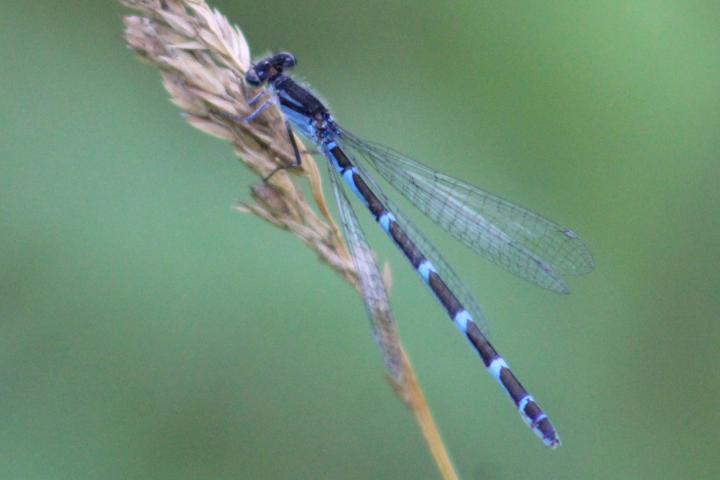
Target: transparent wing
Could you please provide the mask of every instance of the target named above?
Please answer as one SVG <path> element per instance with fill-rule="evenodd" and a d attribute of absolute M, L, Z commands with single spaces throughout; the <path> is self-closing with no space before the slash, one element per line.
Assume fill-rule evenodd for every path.
<path fill-rule="evenodd" d="M 464 307 L 472 316 L 476 324 L 484 334 L 488 334 L 487 323 L 481 309 L 470 292 L 454 271 L 428 239 L 423 235 L 391 200 L 384 193 L 382 189 L 356 160 L 352 157 L 353 164 L 360 175 L 376 196 L 384 205 L 387 210 L 393 214 L 398 225 L 413 242 L 426 258 L 430 260 L 438 274 Z M 344 142 L 340 142 L 344 147 Z"/>
<path fill-rule="evenodd" d="M 339 182 L 341 182 L 334 168 L 327 163 L 336 202 L 340 216 L 341 225 L 358 278 L 358 285 L 373 331 L 375 340 L 382 351 L 385 365 L 392 377 L 398 384 L 402 384 L 403 365 L 394 317 L 392 313 L 386 288 L 373 254 L 365 239 L 364 235 L 353 210 Z"/>
<path fill-rule="evenodd" d="M 548 289 L 563 293 L 570 292 L 560 276 L 587 273 L 593 269 L 594 263 L 589 249 L 573 231 L 524 208 L 509 202 L 462 181 L 435 171 L 389 148 L 366 141 L 342 129 L 343 145 L 353 151 L 357 157 L 373 167 L 394 187 L 438 225 L 479 254 L 489 259 L 516 275 Z"/>

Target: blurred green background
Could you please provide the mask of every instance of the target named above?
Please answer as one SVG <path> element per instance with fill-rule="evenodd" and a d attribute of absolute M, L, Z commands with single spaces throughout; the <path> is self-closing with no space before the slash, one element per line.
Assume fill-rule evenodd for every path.
<path fill-rule="evenodd" d="M 573 295 L 561 296 L 536 288 L 488 264 L 414 214 L 483 305 L 497 346 L 553 418 L 565 444 L 549 452 L 534 437 L 394 248 L 360 211 L 369 238 L 394 271 L 393 302 L 402 334 L 460 475 L 467 479 L 710 479 L 719 477 L 719 295 L 720 5 L 717 1 L 483 2 L 218 1 L 212 2 L 244 30 L 256 56 L 284 48 L 299 58 L 298 76 L 309 81 L 329 102 L 340 122 L 361 135 L 392 146 L 433 166 L 544 213 L 578 231 L 593 249 L 598 268 L 589 276 L 570 280 Z M 411 417 L 390 391 L 358 297 L 294 238 L 230 208 L 257 180 L 233 158 L 230 146 L 187 127 L 161 87 L 157 71 L 138 62 L 122 41 L 122 8 L 111 1 L 8 1 L 0 9 L 0 404 L 0 479 L 194 479 L 439 478 Z"/>

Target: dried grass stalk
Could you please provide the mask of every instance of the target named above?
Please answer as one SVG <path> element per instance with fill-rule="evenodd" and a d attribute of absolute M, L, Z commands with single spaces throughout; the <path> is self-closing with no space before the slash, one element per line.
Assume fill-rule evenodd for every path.
<path fill-rule="evenodd" d="M 245 117 L 253 111 L 246 101 L 251 95 L 244 82 L 244 75 L 251 63 L 249 46 L 241 31 L 216 10 L 212 9 L 202 0 L 119 0 L 122 4 L 142 14 L 124 17 L 126 42 L 140 58 L 160 69 L 164 85 L 173 103 L 181 109 L 188 123 L 207 134 L 231 142 L 239 159 L 262 179 L 279 166 L 293 164 L 293 155 L 281 115 L 277 109 L 269 109 L 253 122 L 246 124 L 232 120 Z M 294 235 L 358 290 L 358 279 L 344 241 L 331 215 L 322 191 L 321 178 L 316 164 L 297 138 L 302 154 L 302 168 L 292 172 L 308 181 L 318 215 L 305 198 L 296 180 L 285 169 L 273 175 L 271 181 L 260 183 L 252 188 L 253 202 L 236 205 L 236 210 L 254 215 Z M 382 314 L 382 308 L 372 316 L 376 339 L 383 353 L 388 372 L 388 378 L 396 393 L 413 412 L 435 461 L 444 479 L 457 479 L 456 475 L 407 356 L 402 348 L 392 316 Z M 385 277 L 388 284 L 391 276 L 386 268 Z"/>

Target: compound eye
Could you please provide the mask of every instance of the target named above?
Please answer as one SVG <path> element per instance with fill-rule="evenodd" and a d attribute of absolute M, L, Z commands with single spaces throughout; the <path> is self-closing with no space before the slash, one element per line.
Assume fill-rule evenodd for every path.
<path fill-rule="evenodd" d="M 262 82 L 261 78 L 260 77 L 257 73 L 255 69 L 256 68 L 250 68 L 246 73 L 245 77 L 245 81 L 252 86 L 260 86 Z"/>
<path fill-rule="evenodd" d="M 295 56 L 286 52 L 276 55 L 276 59 L 280 62 L 283 68 L 289 68 L 294 67 L 297 63 Z"/>

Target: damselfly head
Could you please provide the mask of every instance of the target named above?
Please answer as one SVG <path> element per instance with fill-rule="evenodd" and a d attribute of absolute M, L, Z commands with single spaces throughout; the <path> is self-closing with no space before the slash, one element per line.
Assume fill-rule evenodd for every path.
<path fill-rule="evenodd" d="M 289 69 L 296 65 L 296 58 L 291 54 L 286 52 L 282 52 L 262 60 L 254 65 L 246 72 L 245 79 L 247 83 L 253 86 L 260 86 L 266 82 L 270 82 L 283 73 L 284 69 Z"/>

